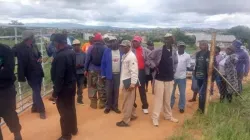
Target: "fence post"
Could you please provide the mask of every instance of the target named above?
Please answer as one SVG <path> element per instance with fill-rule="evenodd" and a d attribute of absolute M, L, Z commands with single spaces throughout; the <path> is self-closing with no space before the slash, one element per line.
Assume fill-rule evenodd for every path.
<path fill-rule="evenodd" d="M 42 29 L 40 29 L 40 48 L 42 59 L 42 67 L 44 70 L 44 60 L 43 62 L 44 54 L 44 48 L 43 50 L 44 45 L 43 38 Z M 44 95 L 46 94 L 46 89 L 44 81 L 45 79 L 43 76 L 42 86 L 43 84 L 43 89 L 44 93 L 43 91 Z"/>
<path fill-rule="evenodd" d="M 216 33 L 214 33 L 216 32 L 212 33 L 211 45 L 210 50 L 209 65 L 208 74 L 208 78 L 206 90 L 206 94 L 205 109 L 205 116 L 207 113 L 209 103 L 209 99 L 210 93 L 212 82 L 213 71 L 214 61 L 215 53 L 216 37 Z"/>

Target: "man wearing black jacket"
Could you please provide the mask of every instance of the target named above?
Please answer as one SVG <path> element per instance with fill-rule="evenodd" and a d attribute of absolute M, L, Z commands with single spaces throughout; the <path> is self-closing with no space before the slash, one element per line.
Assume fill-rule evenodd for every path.
<path fill-rule="evenodd" d="M 61 130 L 62 136 L 57 140 L 71 140 L 72 135 L 76 135 L 78 131 L 77 126 L 76 110 L 75 105 L 76 80 L 76 57 L 75 52 L 67 47 L 67 40 L 65 36 L 61 34 L 56 34 L 55 37 L 55 45 L 57 50 L 57 54 L 52 63 L 51 74 L 51 78 L 53 82 L 54 86 L 53 98 L 57 100 L 56 101 L 57 108 L 61 117 L 60 120 L 61 126 Z"/>
<path fill-rule="evenodd" d="M 15 46 L 13 49 L 17 57 L 18 63 L 18 81 L 21 82 L 25 82 L 27 78 L 28 83 L 32 89 L 33 94 L 33 100 L 32 113 L 40 113 L 40 118 L 42 119 L 46 119 L 45 110 L 44 104 L 41 95 L 41 90 L 42 82 L 44 75 L 41 63 L 42 61 L 41 53 L 39 51 L 36 45 L 34 40 L 35 40 L 33 32 L 27 30 L 23 32 L 22 37 L 23 37 L 23 41 Z"/>
<path fill-rule="evenodd" d="M 0 123 L 2 117 L 12 133 L 14 133 L 14 140 L 22 140 L 21 134 L 20 133 L 21 129 L 21 125 L 19 123 L 19 119 L 15 110 L 16 110 L 16 92 L 15 88 L 14 83 L 16 79 L 14 73 L 14 69 L 15 65 L 14 56 L 11 49 L 7 46 L 2 44 L 0 44 Z M 4 140 L 3 139 L 1 131 L 1 127 L 0 129 L 0 140 Z"/>

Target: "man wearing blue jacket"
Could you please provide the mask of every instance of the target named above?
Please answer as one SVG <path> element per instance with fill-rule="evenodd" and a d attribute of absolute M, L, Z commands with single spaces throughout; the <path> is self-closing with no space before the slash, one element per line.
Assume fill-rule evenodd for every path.
<path fill-rule="evenodd" d="M 104 113 L 107 114 L 109 113 L 111 109 L 115 112 L 119 114 L 122 112 L 118 109 L 118 108 L 119 88 L 120 82 L 120 78 L 121 58 L 121 53 L 119 50 L 119 46 L 116 37 L 112 36 L 108 36 L 107 39 L 108 40 L 107 43 L 108 48 L 105 49 L 102 59 L 101 68 L 101 74 L 102 78 L 106 79 L 106 83 L 105 88 L 106 88 L 107 100 L 105 108 Z"/>

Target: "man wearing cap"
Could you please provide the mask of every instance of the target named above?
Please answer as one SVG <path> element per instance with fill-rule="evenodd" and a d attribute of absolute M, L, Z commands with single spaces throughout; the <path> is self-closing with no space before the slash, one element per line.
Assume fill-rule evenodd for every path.
<path fill-rule="evenodd" d="M 121 58 L 121 53 L 119 49 L 119 44 L 118 46 L 117 38 L 113 36 L 107 36 L 106 38 L 107 42 L 106 43 L 108 47 L 108 48 L 105 49 L 102 59 L 101 70 L 102 79 L 103 77 L 106 81 L 106 88 L 107 100 L 105 108 L 104 113 L 107 114 L 112 110 L 117 113 L 120 114 L 121 112 L 118 108 L 119 90 L 120 82 L 120 78 Z"/>
<path fill-rule="evenodd" d="M 76 135 L 78 133 L 77 124 L 76 110 L 75 105 L 76 81 L 76 57 L 75 52 L 67 47 L 67 41 L 66 37 L 62 34 L 56 34 L 55 37 L 55 46 L 57 50 L 57 54 L 53 62 L 52 61 L 51 75 L 51 79 L 54 85 L 54 91 L 52 95 L 52 96 L 56 101 L 57 108 L 59 112 L 60 116 L 61 132 L 62 136 L 57 140 L 71 140 L 72 135 Z"/>
<path fill-rule="evenodd" d="M 15 46 L 13 49 L 17 57 L 18 63 L 18 81 L 21 82 L 25 82 L 27 78 L 28 83 L 32 89 L 33 93 L 33 98 L 32 113 L 40 113 L 40 118 L 42 119 L 46 119 L 45 110 L 44 104 L 41 95 L 41 90 L 42 82 L 44 75 L 41 63 L 42 63 L 42 57 L 35 43 L 35 40 L 34 35 L 32 31 L 26 30 L 28 31 L 24 31 L 22 35 L 23 41 Z"/>
<path fill-rule="evenodd" d="M 242 44 L 242 42 L 238 40 L 234 40 L 236 41 L 233 41 L 233 46 L 235 49 L 235 54 L 236 54 L 238 58 L 238 62 L 237 62 L 236 66 L 238 81 L 240 92 L 241 94 L 242 90 L 242 83 L 243 77 L 248 75 L 249 71 L 249 55 L 241 48 Z"/>
<path fill-rule="evenodd" d="M 153 75 L 154 81 L 153 89 L 154 99 L 154 104 L 152 117 L 153 125 L 158 127 L 159 123 L 159 119 L 160 113 L 163 107 L 164 118 L 169 121 L 177 123 L 179 121 L 173 117 L 171 108 L 170 104 L 171 98 L 172 89 L 174 77 L 174 73 L 175 73 L 178 62 L 178 59 L 177 54 L 173 47 L 174 41 L 174 39 L 171 34 L 167 34 L 164 38 L 164 46 L 161 48 L 153 50 L 149 55 L 149 66 L 155 70 Z"/>
<path fill-rule="evenodd" d="M 117 126 L 120 127 L 128 127 L 129 122 L 136 119 L 137 117 L 135 110 L 136 110 L 134 106 L 135 96 L 135 92 L 136 86 L 138 82 L 138 68 L 137 59 L 135 55 L 131 50 L 131 42 L 127 40 L 125 40 L 120 44 L 120 48 L 123 54 L 122 59 L 121 76 L 120 81 L 121 79 L 121 84 L 122 92 L 124 95 L 124 100 L 122 108 L 123 112 L 123 117 L 122 121 L 116 123 Z"/>
<path fill-rule="evenodd" d="M 86 54 L 83 52 L 82 51 L 80 47 L 81 43 L 79 40 L 75 39 L 73 42 L 73 47 L 76 54 L 76 72 L 77 76 L 76 74 L 77 84 L 77 103 L 82 105 L 84 104 L 83 99 L 83 89 L 85 77 L 84 74 L 84 67 Z"/>
<path fill-rule="evenodd" d="M 10 47 L 6 45 L 2 44 L 0 44 L 0 124 L 1 122 L 1 118 L 3 118 L 6 124 L 14 135 L 14 140 L 22 140 L 21 134 L 20 133 L 21 129 L 21 125 L 20 125 L 18 116 L 16 112 L 16 92 L 14 83 L 16 79 L 14 72 L 15 66 L 15 62 L 14 55 Z M 4 140 L 1 132 L 1 127 L 0 129 L 0 140 Z"/>
<path fill-rule="evenodd" d="M 179 109 L 180 113 L 184 113 L 186 101 L 186 95 L 185 97 L 186 91 L 186 70 L 190 68 L 191 65 L 190 64 L 191 59 L 189 53 L 188 55 L 185 51 L 186 46 L 184 42 L 179 42 L 177 46 L 178 46 L 177 57 L 178 55 L 178 63 L 175 74 L 174 75 L 174 85 L 172 93 L 171 102 L 171 107 L 172 109 L 175 103 L 175 91 L 178 84 L 178 86 L 180 94 L 179 101 Z"/>
<path fill-rule="evenodd" d="M 146 74 L 147 76 L 150 72 L 150 70 L 146 62 L 147 62 L 148 58 L 148 55 L 151 51 L 146 48 L 141 46 L 141 44 L 142 38 L 139 36 L 134 36 L 132 43 L 133 48 L 132 49 L 132 50 L 135 54 L 137 58 L 138 62 L 139 74 L 139 79 L 141 86 L 139 87 L 139 91 L 142 104 L 142 109 L 145 114 L 148 114 L 148 104 L 147 99 L 145 86 L 146 80 Z"/>
<path fill-rule="evenodd" d="M 105 84 L 105 80 L 101 78 L 101 63 L 104 51 L 106 47 L 106 46 L 103 41 L 103 39 L 101 33 L 95 33 L 95 35 L 93 39 L 94 43 L 92 46 L 90 46 L 87 52 L 85 64 L 85 75 L 87 75 L 88 79 L 88 95 L 90 99 L 91 102 L 90 107 L 94 109 L 97 109 L 97 104 L 99 98 L 99 109 L 103 109 L 105 106 L 106 101 Z M 97 95 L 97 91 L 98 93 L 98 98 Z"/>
<path fill-rule="evenodd" d="M 74 37 L 68 35 L 68 34 L 67 30 L 63 30 L 62 33 L 67 39 L 67 44 L 70 46 L 72 46 L 72 42 L 73 44 Z"/>

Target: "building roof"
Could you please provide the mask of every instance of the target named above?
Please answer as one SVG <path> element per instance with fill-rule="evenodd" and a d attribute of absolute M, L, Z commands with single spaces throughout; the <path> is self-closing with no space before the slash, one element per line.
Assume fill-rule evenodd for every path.
<path fill-rule="evenodd" d="M 196 42 L 203 41 L 211 41 L 212 35 L 213 34 L 209 34 L 200 32 L 201 33 L 186 33 L 186 35 L 192 35 L 196 36 Z M 216 37 L 216 41 L 223 42 L 232 42 L 237 38 L 233 35 L 227 35 L 217 34 Z"/>

